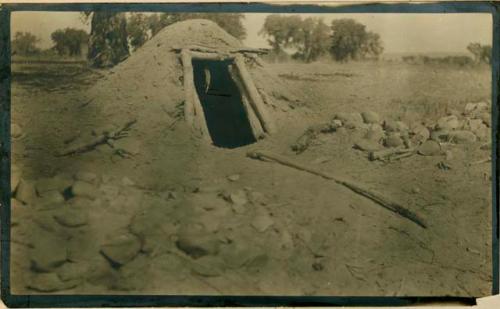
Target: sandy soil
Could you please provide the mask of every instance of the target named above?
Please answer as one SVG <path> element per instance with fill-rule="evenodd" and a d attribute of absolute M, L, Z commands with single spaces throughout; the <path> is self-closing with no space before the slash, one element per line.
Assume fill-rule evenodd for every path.
<path fill-rule="evenodd" d="M 434 122 L 451 110 L 463 111 L 466 103 L 489 99 L 491 74 L 485 69 L 466 69 L 383 63 L 316 64 L 271 64 L 266 69 L 279 82 L 293 90 L 296 99 L 276 99 L 277 105 L 268 107 L 276 116 L 279 132 L 254 144 L 230 150 L 206 145 L 191 135 L 185 124 L 174 117 L 178 105 L 154 104 L 147 98 L 131 107 L 125 98 L 116 116 L 106 118 L 106 113 L 118 107 L 97 96 L 90 102 L 91 84 L 107 78 L 110 72 L 95 72 L 82 69 L 77 73 L 59 70 L 61 79 L 54 87 L 43 87 L 45 75 L 17 78 L 15 73 L 12 88 L 12 122 L 22 127 L 22 136 L 13 140 L 12 161 L 21 171 L 25 188 L 33 186 L 38 190 L 23 204 L 16 200 L 13 209 L 11 276 L 13 293 L 87 293 L 202 294 L 382 296 L 483 296 L 491 294 L 491 167 L 489 163 L 470 165 L 489 156 L 489 150 L 479 149 L 485 140 L 467 144 L 442 144 L 448 155 L 414 156 L 390 163 L 369 161 L 366 153 L 352 147 L 366 131 L 362 128 L 341 130 L 321 136 L 305 151 L 297 156 L 290 147 L 309 125 L 328 121 L 338 112 L 377 111 L 383 119 Z M 398 201 L 425 219 L 429 226 L 425 229 L 331 181 L 275 163 L 246 158 L 246 151 L 262 149 L 280 154 L 330 173 L 357 181 Z M 115 149 L 105 144 L 83 154 L 65 157 L 55 157 L 53 152 L 64 147 L 64 140 L 79 139 L 110 124 L 119 125 L 131 116 L 139 119 L 126 138 L 116 142 Z M 39 192 L 48 179 L 56 180 L 58 189 L 74 188 L 70 198 L 60 202 L 48 201 Z M 150 92 L 133 89 L 134 95 L 148 97 Z M 121 156 L 117 149 L 126 149 L 129 155 Z M 75 190 L 75 178 L 80 180 L 80 190 Z M 182 96 L 181 83 L 174 97 Z M 438 168 L 441 161 L 451 169 Z"/>

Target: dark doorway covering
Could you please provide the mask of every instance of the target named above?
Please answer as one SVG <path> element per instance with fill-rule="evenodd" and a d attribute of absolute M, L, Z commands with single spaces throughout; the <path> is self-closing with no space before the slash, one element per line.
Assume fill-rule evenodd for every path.
<path fill-rule="evenodd" d="M 192 59 L 194 79 L 197 94 L 201 103 L 209 132 L 215 146 L 226 148 L 234 148 L 250 144 L 255 142 L 248 116 L 243 106 L 242 97 L 238 87 L 232 78 L 229 71 L 229 67 L 232 63 L 232 60 L 215 61 L 216 60 L 202 60 Z"/>

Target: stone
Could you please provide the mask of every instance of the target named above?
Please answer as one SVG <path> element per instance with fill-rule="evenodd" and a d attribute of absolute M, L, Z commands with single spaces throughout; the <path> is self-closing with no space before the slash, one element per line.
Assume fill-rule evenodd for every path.
<path fill-rule="evenodd" d="M 465 123 L 464 129 L 469 130 L 473 132 L 476 130 L 478 130 L 481 125 L 484 125 L 482 120 L 480 119 L 467 119 Z"/>
<path fill-rule="evenodd" d="M 466 124 L 466 128 L 476 135 L 480 140 L 487 140 L 490 136 L 491 133 L 489 128 L 485 125 L 481 119 L 469 119 Z"/>
<path fill-rule="evenodd" d="M 489 104 L 486 102 L 478 102 L 476 103 L 467 103 L 465 106 L 464 112 L 467 114 L 469 114 L 473 112 L 484 111 L 489 109 Z"/>
<path fill-rule="evenodd" d="M 13 194 L 16 190 L 21 180 L 22 173 L 20 169 L 15 165 L 12 165 L 11 168 L 11 194 Z"/>
<path fill-rule="evenodd" d="M 108 260 L 113 267 L 119 267 L 133 260 L 139 253 L 141 249 L 141 244 L 138 238 L 132 234 L 126 233 L 114 235 L 109 238 L 105 243 L 100 246 L 100 251 Z"/>
<path fill-rule="evenodd" d="M 208 233 L 202 226 L 196 225 L 186 225 L 181 228 L 178 235 L 178 239 L 176 242 L 177 247 L 184 252 L 190 256 L 196 259 L 206 255 L 214 255 L 218 253 L 219 249 L 219 240 L 213 235 Z"/>
<path fill-rule="evenodd" d="M 437 121 L 436 128 L 436 129 L 441 130 L 447 130 L 449 131 L 457 129 L 460 127 L 460 123 L 457 117 L 453 115 L 449 115 L 451 116 L 446 116 L 441 118 Z"/>
<path fill-rule="evenodd" d="M 122 181 L 122 185 L 127 186 L 134 186 L 135 184 L 134 182 L 127 177 L 123 177 L 121 183 Z"/>
<path fill-rule="evenodd" d="M 68 262 L 63 265 L 56 270 L 56 273 L 60 280 L 64 281 L 79 280 L 80 280 L 85 277 L 86 274 L 89 268 L 88 264 L 82 262 L 78 263 L 74 263 Z"/>
<path fill-rule="evenodd" d="M 36 200 L 35 204 L 37 209 L 42 210 L 53 209 L 61 207 L 61 206 L 64 202 L 65 201 L 63 195 L 58 191 L 53 190 L 51 191 L 44 192 L 44 196 Z"/>
<path fill-rule="evenodd" d="M 376 151 L 382 149 L 382 146 L 378 143 L 375 141 L 366 139 L 362 139 L 355 143 L 353 147 L 360 150 L 369 152 Z"/>
<path fill-rule="evenodd" d="M 376 112 L 370 111 L 364 111 L 366 112 L 362 112 L 361 115 L 363 119 L 364 123 L 369 124 L 379 124 L 381 120 L 380 121 L 380 117 Z"/>
<path fill-rule="evenodd" d="M 53 216 L 55 221 L 61 225 L 67 227 L 73 228 L 83 226 L 88 224 L 88 214 L 81 209 L 77 209 L 71 208 L 66 207 L 61 211 Z"/>
<path fill-rule="evenodd" d="M 31 214 L 29 207 L 23 204 L 17 200 L 13 198 L 11 198 L 10 204 L 11 214 L 10 223 L 12 227 L 17 226 L 24 223 L 28 224 L 30 223 L 29 219 Z"/>
<path fill-rule="evenodd" d="M 191 264 L 191 269 L 194 274 L 199 275 L 205 277 L 216 277 L 221 275 L 224 271 L 224 266 L 223 262 L 220 258 L 213 256 L 207 256 L 209 255 L 201 257 Z"/>
<path fill-rule="evenodd" d="M 483 112 L 476 116 L 483 121 L 483 123 L 489 127 L 491 127 L 491 114 L 487 112 Z"/>
<path fill-rule="evenodd" d="M 36 190 L 40 196 L 44 196 L 45 193 L 51 191 L 57 191 L 62 192 L 68 188 L 72 185 L 72 181 L 70 178 L 66 178 L 58 175 L 59 176 L 38 179 L 35 184 Z"/>
<path fill-rule="evenodd" d="M 339 113 L 335 115 L 334 120 L 339 120 L 342 122 L 343 126 L 349 129 L 353 129 L 359 127 L 363 124 L 363 120 L 362 116 L 358 113 Z"/>
<path fill-rule="evenodd" d="M 21 128 L 18 124 L 12 123 L 11 126 L 11 135 L 14 139 L 18 138 L 22 136 L 23 132 Z"/>
<path fill-rule="evenodd" d="M 388 119 L 384 121 L 383 125 L 383 129 L 387 132 L 398 132 L 398 127 L 397 122 L 393 120 Z"/>
<path fill-rule="evenodd" d="M 431 140 L 427 140 L 418 147 L 417 152 L 422 155 L 425 156 L 433 156 L 441 154 L 441 147 L 439 143 L 435 141 Z"/>
<path fill-rule="evenodd" d="M 36 195 L 35 187 L 33 183 L 29 181 L 23 179 L 18 184 L 15 197 L 18 200 L 25 204 L 29 204 L 33 203 L 37 196 Z"/>
<path fill-rule="evenodd" d="M 411 191 L 411 192 L 415 194 L 419 194 L 421 192 L 420 188 L 416 187 L 413 187 Z"/>
<path fill-rule="evenodd" d="M 368 140 L 372 140 L 373 141 L 378 142 L 384 138 L 385 137 L 385 133 L 383 129 L 380 125 L 376 124 L 372 124 L 368 129 L 368 131 L 365 135 L 364 138 Z"/>
<path fill-rule="evenodd" d="M 448 109 L 447 111 L 447 115 L 453 115 L 457 117 L 461 116 L 461 114 L 458 110 L 454 109 Z"/>
<path fill-rule="evenodd" d="M 203 193 L 201 194 L 213 193 L 217 194 L 221 192 L 223 190 L 218 186 L 199 186 L 201 187 L 197 187 L 191 192 L 196 193 Z"/>
<path fill-rule="evenodd" d="M 33 235 L 33 241 L 34 247 L 31 253 L 30 258 L 32 269 L 39 272 L 48 272 L 64 264 L 67 260 L 67 255 L 66 240 L 49 232 L 43 232 L 39 230 L 36 235 Z"/>
<path fill-rule="evenodd" d="M 229 202 L 230 202 L 235 205 L 244 205 L 248 202 L 246 194 L 246 192 L 242 190 L 239 190 L 235 192 L 229 194 Z"/>
<path fill-rule="evenodd" d="M 40 292 L 54 292 L 71 289 L 76 287 L 82 282 L 78 280 L 61 281 L 57 274 L 53 273 L 43 273 L 41 274 L 34 274 L 27 286 L 29 289 Z"/>
<path fill-rule="evenodd" d="M 492 144 L 493 143 L 489 142 L 487 143 L 486 143 L 480 146 L 480 149 L 483 150 L 491 150 L 492 148 Z"/>
<path fill-rule="evenodd" d="M 178 197 L 176 192 L 172 191 L 168 191 L 167 194 L 167 198 L 168 200 L 173 199 L 177 199 L 177 197 Z"/>
<path fill-rule="evenodd" d="M 234 182 L 239 180 L 240 179 L 240 175 L 236 174 L 234 174 L 229 176 L 226 178 L 230 181 Z"/>
<path fill-rule="evenodd" d="M 228 245 L 224 246 L 221 250 L 220 254 L 225 264 L 229 268 L 236 269 L 242 267 L 252 260 L 255 256 L 257 251 L 253 248 L 248 245 L 248 242 L 242 243 L 233 242 Z"/>
<path fill-rule="evenodd" d="M 437 131 L 432 131 L 430 135 L 430 139 L 431 139 L 438 142 L 447 142 L 449 137 L 450 132 L 446 130 L 435 130 Z"/>
<path fill-rule="evenodd" d="M 36 227 L 41 229 L 45 232 L 47 232 L 54 233 L 63 236 L 65 234 L 61 235 L 61 230 L 60 226 L 56 223 L 53 217 L 49 212 L 44 211 L 36 213 L 37 214 L 32 217 L 32 220 Z M 37 239 L 38 235 L 33 234 L 33 238 Z M 44 234 L 39 234 L 43 236 Z"/>
<path fill-rule="evenodd" d="M 274 224 L 274 222 L 272 218 L 267 214 L 260 214 L 253 218 L 251 222 L 251 226 L 255 228 L 258 232 L 264 232 L 270 227 Z"/>
<path fill-rule="evenodd" d="M 424 142 L 430 138 L 430 131 L 424 126 L 420 124 L 417 124 L 411 127 L 411 141 L 415 144 L 419 144 Z"/>
<path fill-rule="evenodd" d="M 342 127 L 343 125 L 342 121 L 338 119 L 334 119 L 331 121 L 332 127 L 333 127 L 337 129 L 338 128 Z"/>
<path fill-rule="evenodd" d="M 477 138 L 475 134 L 469 131 L 462 130 L 458 131 L 455 131 L 449 132 L 448 137 L 448 141 L 453 142 L 457 144 L 463 144 L 475 142 Z"/>
<path fill-rule="evenodd" d="M 100 246 L 97 242 L 96 235 L 93 234 L 98 232 L 95 231 L 89 231 L 85 233 L 80 233 L 73 236 L 67 241 L 67 258 L 69 262 L 78 263 L 85 263 L 97 259 L 105 259 L 105 257 L 100 254 Z M 106 265 L 109 267 L 109 261 Z"/>
<path fill-rule="evenodd" d="M 249 193 L 249 197 L 250 201 L 254 204 L 266 205 L 268 204 L 268 200 L 266 196 L 263 193 L 255 191 L 253 191 Z"/>
<path fill-rule="evenodd" d="M 401 121 L 396 121 L 396 124 L 395 122 L 397 132 L 404 132 L 404 133 L 409 131 L 409 128 L 407 124 Z"/>
<path fill-rule="evenodd" d="M 94 199 L 99 195 L 98 188 L 95 186 L 86 182 L 82 181 L 76 181 L 72 186 L 71 192 L 72 192 L 74 196 L 76 196 L 85 197 L 90 199 Z"/>
<path fill-rule="evenodd" d="M 312 266 L 313 270 L 318 271 L 322 271 L 324 268 L 323 264 L 321 262 L 317 262 L 317 261 L 313 263 Z"/>
<path fill-rule="evenodd" d="M 74 179 L 78 181 L 82 181 L 87 182 L 93 184 L 95 184 L 97 180 L 97 175 L 93 173 L 89 172 L 81 171 L 79 172 L 78 172 L 74 175 Z"/>
<path fill-rule="evenodd" d="M 403 145 L 403 141 L 399 135 L 400 134 L 394 133 L 390 134 L 389 134 L 384 141 L 384 145 L 387 147 L 399 147 Z"/>

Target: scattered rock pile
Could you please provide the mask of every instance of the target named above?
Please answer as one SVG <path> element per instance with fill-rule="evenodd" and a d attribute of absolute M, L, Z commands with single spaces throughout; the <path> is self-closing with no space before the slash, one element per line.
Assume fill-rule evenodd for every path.
<path fill-rule="evenodd" d="M 275 221 L 272 213 L 273 205 L 267 196 L 241 184 L 241 175 L 235 174 L 227 176 L 224 188 L 203 186 L 181 192 L 152 193 L 127 184 L 134 183 L 81 171 L 70 176 L 62 175 L 33 180 L 23 179 L 20 169 L 14 167 L 12 201 L 13 238 L 15 243 L 25 250 L 20 256 L 28 257 L 26 263 L 22 265 L 29 278 L 23 283 L 29 290 L 46 293 L 83 288 L 87 285 L 103 286 L 111 290 L 140 290 L 146 278 L 153 275 L 147 271 L 155 259 L 172 259 L 195 276 L 208 277 L 221 276 L 230 271 L 252 272 L 266 266 L 273 253 L 282 249 L 281 243 L 286 242 L 285 247 L 290 248 L 291 236 L 281 224 Z M 180 270 L 172 268 L 172 274 Z"/>
<path fill-rule="evenodd" d="M 106 277 L 105 272 L 118 272 L 120 267 L 134 259 L 142 248 L 137 237 L 125 230 L 120 230 L 118 222 L 121 216 L 116 212 L 130 212 L 134 209 L 112 209 L 113 203 L 105 202 L 118 199 L 116 192 L 134 190 L 134 188 L 117 187 L 103 180 L 106 177 L 99 177 L 95 174 L 86 172 L 73 175 L 61 175 L 33 180 L 24 179 L 20 168 L 12 166 L 12 196 L 11 201 L 12 241 L 22 251 L 19 255 L 19 260 L 26 259 L 26 263 L 20 266 L 28 269 L 29 278 L 24 282 L 26 288 L 40 292 L 55 292 L 75 288 L 93 280 L 99 284 L 99 280 Z M 107 216 L 115 216 L 115 222 L 111 217 L 106 227 L 100 230 L 102 236 L 94 229 L 104 220 L 108 220 Z M 126 208 L 130 205 L 122 205 Z"/>
<path fill-rule="evenodd" d="M 332 122 L 337 128 L 342 127 L 349 129 L 365 130 L 364 136 L 354 143 L 354 148 L 369 152 L 379 151 L 385 148 L 408 148 L 417 147 L 417 152 L 422 155 L 429 156 L 442 154 L 440 143 L 450 143 L 459 144 L 472 143 L 478 141 L 488 142 L 491 140 L 490 133 L 490 118 L 491 112 L 489 103 L 484 102 L 467 104 L 463 113 L 451 111 L 449 115 L 440 118 L 434 123 L 412 123 L 408 125 L 401 121 L 389 119 L 383 120 L 377 113 L 370 111 L 360 113 L 339 113 L 333 117 Z"/>

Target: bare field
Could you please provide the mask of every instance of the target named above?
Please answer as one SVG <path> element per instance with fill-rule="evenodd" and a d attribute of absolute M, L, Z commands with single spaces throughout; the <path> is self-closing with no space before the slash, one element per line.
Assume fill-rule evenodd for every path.
<path fill-rule="evenodd" d="M 174 123 L 175 106 L 161 106 L 153 114 L 147 102 L 137 106 L 138 128 L 153 125 L 152 116 L 161 119 L 153 134 L 142 134 L 134 127 L 121 145 L 103 145 L 90 152 L 66 157 L 54 156 L 56 151 L 94 129 L 93 120 L 102 117 L 95 105 L 107 105 L 106 99 L 85 97 L 87 90 L 110 72 L 96 72 L 81 66 L 67 64 L 13 65 L 11 122 L 20 126 L 22 134 L 12 140 L 12 162 L 22 173 L 22 182 L 36 186 L 43 180 L 56 178 L 71 185 L 76 174 L 90 173 L 91 192 L 70 199 L 65 203 L 75 207 L 41 207 L 45 198 L 36 193 L 25 204 L 13 204 L 11 276 L 13 293 L 103 293 L 265 295 L 408 296 L 485 296 L 491 293 L 492 279 L 491 244 L 491 164 L 478 162 L 490 156 L 490 149 L 480 149 L 490 138 L 464 144 L 442 143 L 440 153 L 433 156 L 416 155 L 391 162 L 369 161 L 367 153 L 352 147 L 367 132 L 365 127 L 344 129 L 320 135 L 303 153 L 295 154 L 290 147 L 310 125 L 327 122 L 337 113 L 376 111 L 382 119 L 431 125 L 450 113 L 462 114 L 467 103 L 490 100 L 491 72 L 485 68 L 467 69 L 383 62 L 355 62 L 351 63 L 270 64 L 265 68 L 299 98 L 280 111 L 277 133 L 250 145 L 233 149 L 224 149 L 181 138 L 187 131 L 181 121 Z M 272 151 L 312 167 L 359 182 L 396 200 L 426 220 L 425 229 L 331 181 L 275 163 L 258 161 L 245 157 L 248 150 Z M 64 257 L 37 256 L 35 248 L 46 241 L 66 244 Z M 178 247 L 184 241 L 211 253 L 194 258 Z M 54 218 L 78 221 L 74 228 L 54 223 Z M 120 265 L 110 263 L 107 254 L 115 255 Z M 34 269 L 33 264 L 49 264 L 47 269 Z M 114 240 L 127 234 L 118 246 Z M 134 154 L 123 156 L 122 148 Z"/>

